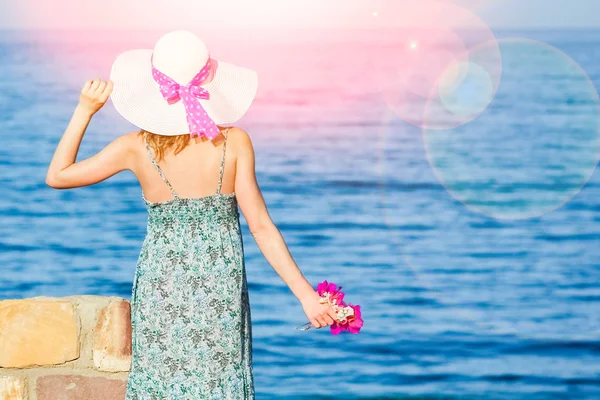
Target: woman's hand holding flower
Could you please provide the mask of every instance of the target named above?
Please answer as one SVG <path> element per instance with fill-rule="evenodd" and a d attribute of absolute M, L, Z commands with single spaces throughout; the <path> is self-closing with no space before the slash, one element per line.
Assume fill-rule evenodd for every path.
<path fill-rule="evenodd" d="M 327 301 L 322 298 L 317 291 L 300 300 L 305 313 L 313 327 L 319 328 L 332 325 L 337 317 L 336 313 Z"/>
<path fill-rule="evenodd" d="M 333 283 L 325 281 L 318 284 L 317 292 L 314 292 L 316 298 L 310 294 L 306 302 L 302 301 L 305 312 L 310 322 L 296 329 L 307 330 L 312 326 L 318 328 L 329 325 L 331 333 L 336 335 L 344 331 L 356 334 L 361 330 L 363 323 L 360 306 L 358 305 L 346 304 L 344 301 L 344 294 L 339 287 Z"/>

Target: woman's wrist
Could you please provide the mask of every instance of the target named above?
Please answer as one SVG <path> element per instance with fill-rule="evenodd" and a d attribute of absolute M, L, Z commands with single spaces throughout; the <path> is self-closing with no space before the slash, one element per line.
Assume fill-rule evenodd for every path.
<path fill-rule="evenodd" d="M 74 115 L 80 116 L 81 117 L 90 119 L 93 117 L 94 113 L 93 111 L 84 105 L 80 103 L 76 106 L 74 113 Z"/>
<path fill-rule="evenodd" d="M 292 291 L 300 302 L 302 303 L 311 298 L 315 295 L 316 291 L 314 289 L 307 280 L 303 277 L 301 281 L 294 285 L 289 285 Z"/>

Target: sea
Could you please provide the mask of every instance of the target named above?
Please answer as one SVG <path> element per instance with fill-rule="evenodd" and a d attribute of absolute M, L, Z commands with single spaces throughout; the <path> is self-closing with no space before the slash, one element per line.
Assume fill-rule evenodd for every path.
<path fill-rule="evenodd" d="M 600 174 L 596 168 L 600 154 L 600 32 L 589 30 L 493 31 L 496 42 L 486 46 L 502 63 L 468 67 L 461 85 L 442 93 L 438 103 L 412 101 L 420 92 L 394 83 L 395 54 L 405 50 L 403 32 L 315 31 L 278 33 L 228 30 L 204 32 L 213 57 L 257 70 L 260 88 L 251 110 L 235 124 L 248 132 L 255 148 L 257 177 L 270 214 L 302 272 L 314 286 L 325 279 L 343 287 L 347 301 L 361 306 L 364 325 L 359 334 L 332 335 L 327 329 L 297 330 L 306 320 L 299 302 L 263 257 L 241 216 L 251 307 L 256 398 L 300 400 L 484 399 L 491 400 L 600 399 Z M 131 297 L 136 262 L 146 231 L 147 214 L 136 177 L 128 170 L 93 186 L 64 190 L 52 189 L 45 184 L 46 170 L 87 79 L 108 78 L 113 60 L 123 50 L 151 47 L 162 32 L 52 31 L 0 31 L 0 300 L 47 296 L 93 295 Z M 110 100 L 92 121 L 82 141 L 77 160 L 89 158 L 119 136 L 136 129 L 117 113 Z M 456 118 L 436 118 L 438 106 L 447 106 Z M 428 80 L 416 68 L 413 79 Z"/>

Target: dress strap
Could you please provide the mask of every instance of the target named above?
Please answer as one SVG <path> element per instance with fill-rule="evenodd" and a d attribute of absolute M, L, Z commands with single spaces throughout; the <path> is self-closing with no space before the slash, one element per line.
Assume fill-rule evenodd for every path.
<path fill-rule="evenodd" d="M 227 135 L 229 128 L 228 126 L 222 133 L 223 133 L 224 137 L 222 157 L 220 168 L 220 173 L 219 177 L 217 190 L 217 194 L 220 194 L 221 189 L 224 170 L 225 162 L 226 147 L 227 139 Z"/>
<path fill-rule="evenodd" d="M 159 173 L 162 179 L 166 184 L 174 197 L 174 198 L 178 198 L 178 196 L 170 183 L 167 179 L 162 170 L 156 161 L 152 153 L 152 151 L 149 145 L 145 139 L 145 146 L 151 161 Z"/>

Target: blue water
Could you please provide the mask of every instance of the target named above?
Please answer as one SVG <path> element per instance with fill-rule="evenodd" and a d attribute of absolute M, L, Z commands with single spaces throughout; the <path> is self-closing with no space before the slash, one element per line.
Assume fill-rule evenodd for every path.
<path fill-rule="evenodd" d="M 221 57 L 256 67 L 263 83 L 253 110 L 238 124 L 249 132 L 255 145 L 257 176 L 271 214 L 305 276 L 314 284 L 326 278 L 343 286 L 349 300 L 362 306 L 365 326 L 359 335 L 331 336 L 326 330 L 302 332 L 293 329 L 305 322 L 300 304 L 262 257 L 242 217 L 253 324 L 257 399 L 598 399 L 600 395 L 600 175 L 596 166 L 597 110 L 578 75 L 542 74 L 544 64 L 526 70 L 542 82 L 528 87 L 508 78 L 496 102 L 468 128 L 430 137 L 428 152 L 421 130 L 398 119 L 384 103 L 363 73 L 364 63 L 343 63 L 352 53 L 377 47 L 365 40 L 337 42 L 231 43 L 221 48 Z M 44 182 L 47 166 L 76 103 L 79 86 L 87 79 L 106 75 L 117 51 L 150 43 L 135 37 L 86 36 L 75 33 L 59 39 L 19 32 L 0 33 L 0 219 L 0 295 L 1 299 L 84 294 L 130 297 L 136 260 L 145 234 L 146 214 L 139 186 L 132 172 L 122 173 L 95 186 L 61 191 L 50 189 Z M 497 35 L 535 38 L 554 45 L 582 66 L 597 89 L 600 82 L 600 32 L 504 32 Z M 116 137 L 132 129 L 109 104 L 96 116 L 83 140 L 78 160 L 91 156 Z M 288 65 L 313 67 L 303 81 L 294 80 L 286 73 Z M 566 88 L 582 87 L 565 99 Z M 553 91 L 549 96 L 541 95 L 536 86 Z M 538 105 L 548 110 L 531 118 Z M 270 55 L 257 61 L 256 54 Z"/>

